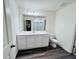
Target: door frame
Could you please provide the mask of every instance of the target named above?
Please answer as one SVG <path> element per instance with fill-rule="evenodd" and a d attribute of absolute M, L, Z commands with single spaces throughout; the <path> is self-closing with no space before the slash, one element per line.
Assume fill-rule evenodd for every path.
<path fill-rule="evenodd" d="M 5 22 L 6 33 L 7 39 L 7 43 L 5 47 L 3 47 L 3 56 L 4 54 L 3 58 L 4 58 L 8 56 L 9 56 L 8 59 L 12 59 L 11 55 L 12 57 L 11 52 L 12 51 L 11 46 L 13 43 L 13 42 L 14 41 L 10 40 L 9 36 L 10 38 L 8 31 L 7 18 L 6 9 L 5 4 L 5 0 L 3 0 L 3 13 L 4 19 L 3 19 Z M 7 55 L 8 52 L 9 55 Z M 10 17 L 11 17 L 11 16 L 10 15 Z M 8 58 L 6 58 L 6 59 L 7 59 Z"/>

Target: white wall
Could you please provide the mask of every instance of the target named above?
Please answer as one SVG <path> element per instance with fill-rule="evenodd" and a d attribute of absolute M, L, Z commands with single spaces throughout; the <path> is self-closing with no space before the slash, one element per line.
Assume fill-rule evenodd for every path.
<path fill-rule="evenodd" d="M 62 8 L 56 12 L 56 19 L 55 30 L 55 34 L 58 40 L 60 46 L 62 47 L 67 51 L 71 53 L 72 51 L 73 42 L 74 40 L 75 28 L 76 14 L 76 9 L 75 11 L 76 7 L 75 3 L 73 3 L 71 4 L 66 6 Z"/>
<path fill-rule="evenodd" d="M 34 11 L 39 12 L 39 16 L 46 16 L 46 31 L 51 32 L 49 33 L 54 33 L 54 29 L 55 19 L 55 15 L 56 13 L 52 11 L 44 11 L 38 10 L 40 11 L 36 10 L 31 10 L 19 8 L 19 12 L 20 22 L 20 31 L 23 31 L 23 15 L 28 15 L 28 13 Z"/>

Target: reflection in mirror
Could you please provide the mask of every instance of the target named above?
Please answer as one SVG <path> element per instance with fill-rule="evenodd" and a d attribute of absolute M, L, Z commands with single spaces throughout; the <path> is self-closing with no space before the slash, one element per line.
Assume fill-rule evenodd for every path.
<path fill-rule="evenodd" d="M 24 31 L 45 31 L 46 27 L 46 17 L 42 16 L 33 16 L 23 15 L 24 25 Z"/>

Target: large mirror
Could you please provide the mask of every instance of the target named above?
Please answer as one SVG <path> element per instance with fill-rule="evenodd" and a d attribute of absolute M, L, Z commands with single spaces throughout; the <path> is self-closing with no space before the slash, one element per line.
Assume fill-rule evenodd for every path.
<path fill-rule="evenodd" d="M 46 29 L 46 17 L 44 16 L 33 16 L 27 15 L 23 15 L 23 21 L 24 27 L 24 31 L 45 31 Z"/>

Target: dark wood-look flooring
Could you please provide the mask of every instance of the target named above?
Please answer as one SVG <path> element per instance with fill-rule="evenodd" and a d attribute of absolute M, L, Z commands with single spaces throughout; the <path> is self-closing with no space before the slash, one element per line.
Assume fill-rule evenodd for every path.
<path fill-rule="evenodd" d="M 55 49 L 50 46 L 48 47 L 41 48 L 35 49 L 26 50 L 20 51 L 18 53 L 16 59 L 76 59 L 76 56 L 70 54 L 66 52 L 66 51 L 59 47 Z"/>

